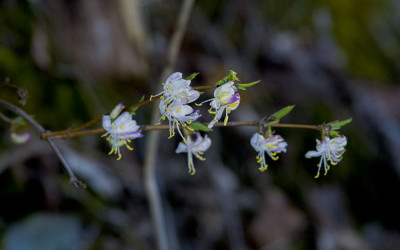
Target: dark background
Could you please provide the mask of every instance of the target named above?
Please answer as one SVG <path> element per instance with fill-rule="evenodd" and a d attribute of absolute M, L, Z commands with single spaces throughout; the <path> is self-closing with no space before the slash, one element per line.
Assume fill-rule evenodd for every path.
<path fill-rule="evenodd" d="M 191 86 L 211 85 L 234 69 L 243 82 L 262 80 L 260 84 L 241 92 L 242 102 L 230 117 L 230 121 L 259 120 L 285 106 L 295 104 L 296 108 L 282 122 L 288 123 L 315 124 L 352 117 L 354 121 L 340 130 L 349 140 L 343 160 L 325 176 L 314 179 L 319 159 L 304 159 L 305 152 L 315 149 L 318 133 L 310 130 L 276 129 L 288 142 L 288 151 L 276 162 L 268 159 L 269 169 L 261 174 L 250 139 L 257 129 L 249 127 L 216 128 L 209 135 L 213 142 L 204 162 L 195 160 L 196 176 L 187 175 L 186 155 L 174 153 L 179 140 L 178 135 L 169 140 L 167 131 L 162 132 L 156 160 L 170 249 L 400 249 L 400 205 L 397 201 L 400 188 L 400 70 L 400 3 L 395 0 L 377 0 L 329 1 L 309 0 L 221 1 L 203 0 L 195 3 L 175 68 L 186 76 L 194 72 L 201 72 Z M 181 1 L 141 0 L 98 1 L 36 0 L 27 1 L 1 0 L 0 5 L 0 81 L 25 88 L 30 95 L 23 109 L 49 130 L 60 130 L 76 126 L 110 111 L 120 101 L 127 105 L 134 104 L 144 95 L 148 97 L 160 87 L 158 80 L 165 65 L 168 45 L 174 29 Z M 0 246 L 4 249 L 155 249 L 156 245 L 142 174 L 147 131 L 142 139 L 135 140 L 133 153 L 124 149 L 122 161 L 116 161 L 115 156 L 108 156 L 109 145 L 98 135 L 57 142 L 78 177 L 88 184 L 88 189 L 76 188 L 68 183 L 68 177 L 51 149 L 27 126 L 18 129 L 33 132 L 33 138 L 26 144 L 16 145 L 10 140 L 10 125 L 1 120 L 0 155 Z M 135 118 L 139 124 L 150 124 L 152 105 L 147 105 L 137 110 Z M 16 89 L 1 87 L 0 98 L 18 104 Z M 213 90 L 206 90 L 201 99 L 211 98 Z M 203 109 L 201 121 L 211 120 Z M 13 118 L 13 114 L 1 109 L 3 114 Z"/>

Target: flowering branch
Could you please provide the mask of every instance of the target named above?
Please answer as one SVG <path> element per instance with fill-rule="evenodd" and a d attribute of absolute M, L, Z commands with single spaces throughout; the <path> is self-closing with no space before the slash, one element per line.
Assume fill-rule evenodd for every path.
<path fill-rule="evenodd" d="M 42 139 L 51 138 L 55 140 L 66 139 L 96 134 L 100 134 L 106 131 L 102 128 L 97 128 L 95 129 L 87 130 L 85 131 L 71 132 L 67 130 L 65 132 L 61 131 L 56 132 L 46 132 L 42 133 L 41 137 Z M 225 125 L 221 122 L 214 124 L 214 127 L 228 127 L 251 126 L 259 126 L 261 121 L 237 121 L 235 122 L 229 122 Z M 274 124 L 270 125 L 271 127 L 282 128 L 288 128 L 309 129 L 314 130 L 321 131 L 321 127 L 316 125 L 294 124 L 285 124 Z M 141 125 L 139 129 L 143 131 L 162 130 L 168 130 L 170 126 L 166 125 Z M 206 125 L 209 123 L 202 123 L 201 124 Z M 178 126 L 182 127 L 181 125 Z"/>

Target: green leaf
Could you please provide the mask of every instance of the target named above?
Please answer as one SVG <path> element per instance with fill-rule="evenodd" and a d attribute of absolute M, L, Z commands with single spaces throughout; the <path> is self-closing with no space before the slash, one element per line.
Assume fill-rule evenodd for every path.
<path fill-rule="evenodd" d="M 260 82 L 262 80 L 257 80 L 259 81 L 250 82 L 252 83 L 242 84 L 238 84 L 234 85 L 239 89 L 241 89 L 246 90 L 244 89 L 252 86 Z"/>
<path fill-rule="evenodd" d="M 267 118 L 267 123 L 264 123 L 264 126 L 268 126 L 272 124 L 278 123 L 280 119 L 287 115 L 295 106 L 296 105 L 291 105 L 293 106 L 288 106 L 274 113 Z"/>
<path fill-rule="evenodd" d="M 207 131 L 211 131 L 213 130 L 209 128 L 205 125 L 201 123 L 193 123 L 188 126 L 194 130 L 201 131 L 209 132 Z"/>
<path fill-rule="evenodd" d="M 135 115 L 136 113 L 135 114 L 136 110 L 140 107 L 136 107 L 129 110 L 129 112 L 130 114 Z M 142 102 L 145 98 L 145 95 L 143 95 L 138 102 L 138 103 Z"/>
<path fill-rule="evenodd" d="M 185 78 L 187 79 L 185 80 L 191 80 L 195 78 L 199 73 L 197 72 L 193 73 L 189 76 Z"/>
<path fill-rule="evenodd" d="M 222 79 L 218 81 L 216 85 L 218 86 L 222 85 L 227 82 L 232 81 L 238 81 L 240 80 L 236 77 L 237 73 L 232 70 L 230 70 L 228 76 L 227 76 Z"/>
<path fill-rule="evenodd" d="M 339 137 L 340 135 L 337 131 L 333 130 L 329 132 L 329 135 L 334 138 L 335 137 Z"/>
<path fill-rule="evenodd" d="M 144 95 L 140 98 L 139 102 L 141 102 L 145 99 L 145 95 Z"/>
<path fill-rule="evenodd" d="M 346 125 L 352 121 L 352 118 L 348 118 L 350 119 L 347 119 L 343 121 L 335 121 L 327 124 L 331 126 L 332 130 L 337 130 L 341 128 L 342 126 Z"/>

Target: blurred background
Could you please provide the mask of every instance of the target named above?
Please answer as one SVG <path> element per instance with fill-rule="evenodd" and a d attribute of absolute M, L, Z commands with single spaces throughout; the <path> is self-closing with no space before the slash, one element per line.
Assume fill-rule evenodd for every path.
<path fill-rule="evenodd" d="M 355 0 L 351 1 L 291 0 L 214 1 L 202 0 L 195 3 L 175 68 L 185 76 L 195 72 L 201 72 L 191 86 L 211 85 L 234 69 L 242 82 L 263 81 L 241 93 L 242 101 L 238 109 L 231 113 L 230 121 L 259 120 L 285 106 L 295 104 L 296 108 L 282 122 L 288 123 L 315 124 L 352 117 L 354 121 L 340 131 L 348 137 L 348 145 L 342 161 L 324 176 L 314 180 L 319 159 L 304 159 L 305 152 L 315 149 L 318 132 L 305 130 L 276 129 L 288 142 L 288 152 L 277 161 L 268 160 L 269 169 L 261 174 L 255 158 L 257 154 L 250 145 L 250 138 L 258 129 L 251 127 L 216 128 L 209 135 L 213 142 L 212 146 L 205 154 L 206 162 L 195 160 L 196 176 L 188 175 L 186 156 L 173 153 L 180 139 L 178 135 L 167 141 L 168 131 L 162 131 L 156 162 L 170 249 L 400 249 L 400 203 L 396 202 L 400 186 L 400 26 L 400 3 L 396 0 Z M 0 98 L 19 105 L 47 129 L 60 130 L 76 126 L 110 111 L 117 103 L 134 104 L 143 96 L 155 94 L 160 85 L 159 78 L 166 61 L 167 50 L 182 1 L 170 0 L 108 0 L 104 1 L 86 0 L 1 0 L 0 8 Z M 156 242 L 144 187 L 142 170 L 147 135 L 134 141 L 134 152 L 123 149 L 123 158 L 119 161 L 108 155 L 109 146 L 98 134 L 57 142 L 77 176 L 89 185 L 87 189 L 76 188 L 69 184 L 67 175 L 51 149 L 27 126 L 18 128 L 18 132 L 33 132 L 33 137 L 24 145 L 15 145 L 10 138 L 10 123 L 0 120 L 0 249 L 156 249 Z M 150 124 L 152 104 L 140 108 L 134 118 L 141 124 Z M 24 107 L 19 101 L 15 88 L 5 87 L 6 83 L 26 89 Z M 207 89 L 201 99 L 212 98 L 213 91 Z M 203 108 L 201 121 L 212 120 Z M 13 114 L 1 108 L 2 115 L 14 118 Z"/>

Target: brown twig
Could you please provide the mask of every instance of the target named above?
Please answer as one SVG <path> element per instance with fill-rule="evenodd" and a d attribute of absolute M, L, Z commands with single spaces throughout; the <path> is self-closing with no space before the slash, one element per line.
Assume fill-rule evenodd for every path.
<path fill-rule="evenodd" d="M 51 133 L 43 133 L 41 137 L 45 139 L 47 138 L 51 138 L 56 140 L 61 139 L 67 139 L 76 137 L 80 137 L 93 134 L 98 134 L 107 132 L 102 128 L 95 129 L 83 131 L 80 131 L 72 133 L 60 134 L 54 135 Z M 238 121 L 236 122 L 229 122 L 225 125 L 221 122 L 214 124 L 214 127 L 227 127 L 250 126 L 257 126 L 261 123 L 258 121 Z M 321 131 L 320 130 L 319 126 L 315 125 L 293 124 L 272 124 L 271 127 L 280 128 L 290 128 L 309 129 Z M 168 130 L 170 125 L 143 125 L 139 127 L 143 131 Z M 208 123 L 201 123 L 207 127 Z"/>

